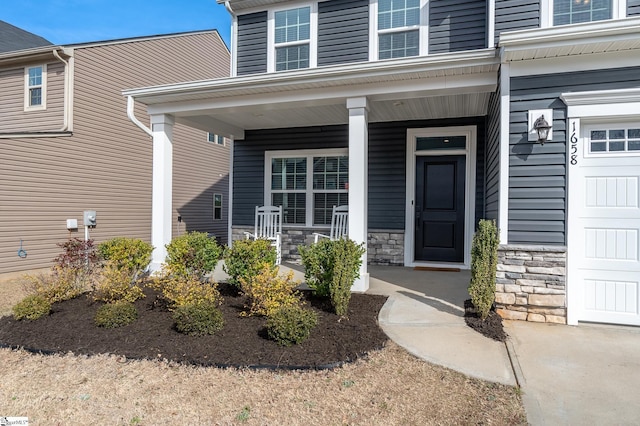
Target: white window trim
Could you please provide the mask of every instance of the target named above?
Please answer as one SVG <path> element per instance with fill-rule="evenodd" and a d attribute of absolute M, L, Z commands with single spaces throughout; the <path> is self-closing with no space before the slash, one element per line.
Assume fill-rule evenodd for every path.
<path fill-rule="evenodd" d="M 636 157 L 640 156 L 640 151 L 613 151 L 591 152 L 591 147 L 590 130 L 603 130 L 622 129 L 626 130 L 630 128 L 640 128 L 640 120 L 636 121 L 622 121 L 618 120 L 610 121 L 601 119 L 597 123 L 592 121 L 587 121 L 583 123 L 582 132 L 583 159 L 596 158 L 627 157 Z"/>
<path fill-rule="evenodd" d="M 223 212 L 224 198 L 222 193 L 214 193 L 213 198 L 213 220 L 215 221 L 219 221 L 223 220 Z M 215 212 L 218 207 L 220 210 L 220 218 L 216 220 L 215 213 Z M 216 206 L 216 197 L 219 196 L 220 198 L 220 206 Z"/>
<path fill-rule="evenodd" d="M 428 55 L 428 46 L 429 22 L 428 20 L 429 0 L 420 0 L 420 24 L 416 26 L 397 28 L 382 30 L 378 30 L 378 0 L 370 0 L 369 9 L 369 20 L 370 24 L 369 31 L 369 61 L 378 61 L 379 35 L 398 32 L 402 32 L 419 29 L 419 56 L 424 56 Z"/>
<path fill-rule="evenodd" d="M 348 148 L 343 149 L 322 149 L 265 151 L 264 186 L 264 205 L 271 205 L 271 197 L 272 193 L 271 186 L 272 182 L 271 165 L 272 158 L 294 158 L 320 156 L 348 156 Z M 307 163 L 307 187 L 305 191 L 306 196 L 305 213 L 306 211 L 305 224 L 283 224 L 283 227 L 295 228 L 297 227 L 325 229 L 327 225 L 313 225 L 313 190 L 312 186 L 313 178 L 313 166 L 309 167 L 309 163 Z M 346 192 L 337 189 L 335 192 Z M 296 190 L 301 193 L 303 190 Z M 297 192 L 292 190 L 291 192 Z"/>
<path fill-rule="evenodd" d="M 310 28 L 309 51 L 309 68 L 317 68 L 317 52 L 318 30 L 318 23 L 317 2 L 304 2 L 302 3 L 287 3 L 287 5 L 270 9 L 268 13 L 267 26 L 267 72 L 271 73 L 275 72 L 275 51 L 276 47 L 275 42 L 275 13 L 278 12 L 306 7 L 310 7 Z M 306 44 L 304 41 L 295 41 L 297 42 L 284 43 L 278 44 L 278 47 L 292 46 Z M 289 71 L 296 71 L 294 70 L 286 70 Z"/>
<path fill-rule="evenodd" d="M 24 69 L 24 111 L 46 110 L 47 77 L 47 64 L 42 64 L 40 65 L 36 65 L 26 66 Z M 33 87 L 29 85 L 29 69 L 35 68 L 40 67 L 42 68 L 42 84 L 39 86 L 33 86 Z M 30 105 L 30 89 L 36 87 L 41 87 L 42 101 L 40 105 Z"/>
<path fill-rule="evenodd" d="M 541 0 L 541 28 L 547 28 L 554 27 L 553 20 L 553 9 L 554 11 L 553 2 L 555 0 Z M 627 4 L 627 0 L 612 0 L 612 19 L 621 19 L 626 18 Z M 593 22 L 601 22 L 599 21 L 590 21 Z M 576 25 L 574 24 L 567 24 L 570 25 Z"/>

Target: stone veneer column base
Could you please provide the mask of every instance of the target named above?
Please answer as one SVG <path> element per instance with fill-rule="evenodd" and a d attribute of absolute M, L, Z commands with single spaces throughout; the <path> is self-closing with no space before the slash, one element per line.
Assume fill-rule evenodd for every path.
<path fill-rule="evenodd" d="M 379 265 L 395 265 L 402 266 L 404 263 L 404 231 L 400 230 L 370 230 L 368 234 L 368 263 Z M 282 241 L 282 259 L 293 262 L 300 262 L 301 258 L 296 248 L 300 245 L 311 245 L 314 240 L 313 232 L 318 232 L 318 230 L 305 228 L 292 228 L 288 227 L 283 230 Z M 253 226 L 232 226 L 232 241 L 246 238 L 244 232 L 254 232 Z M 319 230 L 320 234 L 321 233 L 328 234 L 329 230 Z"/>
<path fill-rule="evenodd" d="M 496 310 L 501 317 L 507 319 L 566 324 L 566 247 L 562 246 L 520 245 L 508 244 L 499 246 L 496 287 Z"/>

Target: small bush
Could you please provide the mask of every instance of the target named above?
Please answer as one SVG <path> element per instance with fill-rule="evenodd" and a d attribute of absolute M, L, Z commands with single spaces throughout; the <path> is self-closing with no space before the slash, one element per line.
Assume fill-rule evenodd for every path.
<path fill-rule="evenodd" d="M 290 305 L 282 307 L 274 312 L 267 320 L 266 326 L 268 337 L 283 346 L 289 346 L 292 344 L 298 344 L 307 339 L 311 332 L 318 322 L 317 314 L 298 305 Z"/>
<path fill-rule="evenodd" d="M 471 280 L 468 289 L 472 302 L 475 307 L 478 314 L 483 320 L 487 318 L 495 299 L 497 262 L 498 252 L 499 238 L 495 221 L 489 220 L 479 220 L 478 229 L 473 238 L 471 254 Z"/>
<path fill-rule="evenodd" d="M 125 270 L 130 272 L 132 282 L 137 280 L 144 272 L 151 261 L 151 257 L 153 249 L 152 245 L 140 239 L 118 237 L 104 242 L 98 245 L 98 251 L 102 259 L 106 261 L 111 265 L 119 270 Z"/>
<path fill-rule="evenodd" d="M 172 310 L 180 306 L 184 306 L 194 304 L 212 304 L 218 306 L 222 302 L 222 298 L 217 288 L 217 284 L 200 281 L 197 277 L 193 276 L 182 277 L 178 276 L 165 275 L 152 280 L 148 285 L 161 293 L 163 298 L 169 302 L 170 309 Z"/>
<path fill-rule="evenodd" d="M 222 329 L 223 325 L 223 319 L 222 314 L 218 308 L 217 303 L 191 303 L 182 306 L 178 306 L 173 313 L 173 318 L 176 324 L 176 329 L 181 333 L 194 336 L 210 335 Z"/>
<path fill-rule="evenodd" d="M 25 275 L 22 279 L 22 284 L 26 292 L 37 294 L 45 298 L 51 303 L 67 300 L 74 298 L 81 294 L 88 289 L 85 284 L 86 276 L 82 275 L 82 279 L 76 270 L 59 268 L 55 265 L 52 273 L 32 275 Z"/>
<path fill-rule="evenodd" d="M 132 303 L 139 299 L 144 297 L 144 293 L 136 281 L 132 281 L 131 271 L 125 268 L 121 269 L 109 262 L 103 269 L 97 282 L 93 294 L 94 300 L 101 301 L 108 303 L 114 303 L 120 301 L 124 301 Z"/>
<path fill-rule="evenodd" d="M 26 297 L 13 307 L 13 317 L 17 320 L 27 319 L 28 320 L 34 320 L 50 314 L 51 308 L 51 303 L 47 298 L 41 295 L 35 294 Z"/>
<path fill-rule="evenodd" d="M 135 306 L 132 303 L 124 301 L 120 301 L 118 302 L 105 304 L 98 309 L 95 318 L 95 322 L 97 326 L 107 328 L 115 328 L 127 325 L 133 322 L 137 319 L 138 313 Z"/>
<path fill-rule="evenodd" d="M 93 267 L 97 261 L 98 257 L 94 243 L 92 239 L 85 241 L 79 238 L 72 238 L 62 243 L 58 243 L 57 246 L 63 250 L 63 253 L 57 256 L 54 260 L 55 265 L 60 269 L 65 269 L 84 270 Z"/>
<path fill-rule="evenodd" d="M 181 236 L 175 238 L 166 247 L 168 255 L 167 254 L 165 269 L 167 273 L 184 277 L 192 275 L 197 277 L 198 279 L 203 280 L 205 275 L 214 270 L 220 258 L 223 251 L 214 238 L 210 238 L 207 233 L 201 232 L 188 232 Z"/>
<path fill-rule="evenodd" d="M 232 246 L 226 249 L 224 254 L 225 262 L 223 269 L 229 276 L 229 283 L 240 288 L 242 280 L 247 280 L 261 272 L 263 262 L 275 266 L 277 254 L 275 249 L 268 240 L 259 239 L 257 240 L 242 240 L 234 241 Z"/>
<path fill-rule="evenodd" d="M 304 247 L 299 248 L 305 270 L 305 279 L 308 285 L 318 296 L 329 296 L 336 313 L 341 316 L 346 315 L 351 295 L 351 287 L 355 279 L 359 277 L 359 269 L 361 265 L 361 256 L 365 251 L 364 247 L 349 239 L 341 239 L 333 241 L 324 239 L 308 248 Z"/>
<path fill-rule="evenodd" d="M 300 284 L 293 280 L 293 271 L 291 271 L 285 276 L 279 276 L 279 267 L 274 267 L 268 263 L 262 263 L 261 271 L 256 275 L 248 279 L 241 279 L 241 288 L 243 292 L 248 298 L 249 305 L 247 315 L 260 315 L 269 316 L 277 310 L 285 306 L 294 305 L 300 303 L 300 294 L 294 289 Z"/>

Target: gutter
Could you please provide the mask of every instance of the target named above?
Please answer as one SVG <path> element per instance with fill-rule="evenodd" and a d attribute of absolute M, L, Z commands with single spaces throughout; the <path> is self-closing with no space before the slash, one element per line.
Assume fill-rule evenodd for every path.
<path fill-rule="evenodd" d="M 135 105 L 133 96 L 129 95 L 127 98 L 127 115 L 130 120 L 137 126 L 150 136 L 153 137 L 152 130 L 141 122 L 135 117 L 134 106 Z"/>

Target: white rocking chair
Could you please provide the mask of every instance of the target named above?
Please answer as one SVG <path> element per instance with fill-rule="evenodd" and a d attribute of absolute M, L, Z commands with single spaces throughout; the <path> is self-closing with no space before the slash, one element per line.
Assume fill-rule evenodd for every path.
<path fill-rule="evenodd" d="M 282 206 L 256 206 L 255 217 L 255 228 L 254 233 L 245 232 L 246 239 L 265 239 L 271 241 L 271 246 L 275 247 L 277 256 L 276 261 L 277 266 L 281 263 L 281 243 L 282 221 Z"/>
<path fill-rule="evenodd" d="M 323 234 L 319 233 L 313 233 L 314 237 L 314 243 L 317 243 L 320 238 L 327 238 L 331 240 L 337 240 L 341 238 L 348 238 L 348 205 L 343 205 L 341 206 L 333 206 L 332 218 L 331 225 L 330 234 L 328 235 Z"/>

